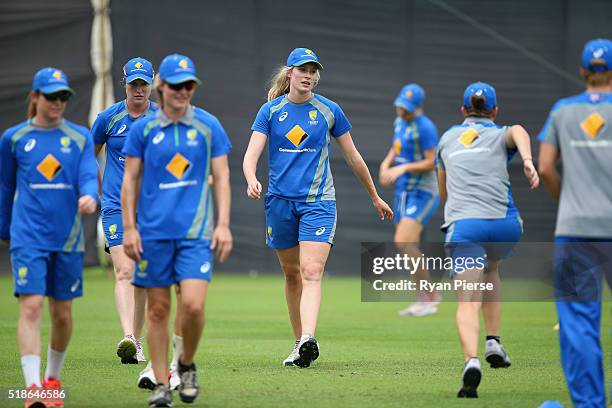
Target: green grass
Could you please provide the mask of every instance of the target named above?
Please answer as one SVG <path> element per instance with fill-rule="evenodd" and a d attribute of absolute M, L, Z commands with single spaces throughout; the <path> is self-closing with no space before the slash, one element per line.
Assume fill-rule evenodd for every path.
<path fill-rule="evenodd" d="M 460 400 L 455 397 L 460 381 L 462 357 L 454 326 L 454 303 L 442 303 L 436 316 L 424 318 L 399 318 L 396 311 L 404 305 L 397 303 L 360 303 L 359 279 L 333 277 L 325 280 L 320 322 L 317 334 L 322 350 L 320 359 L 309 369 L 283 368 L 280 363 L 290 350 L 292 338 L 284 300 L 282 279 L 279 275 L 254 278 L 226 274 L 215 276 L 207 304 L 207 323 L 197 356 L 202 394 L 194 406 L 221 407 L 261 406 L 268 407 L 303 405 L 313 407 L 537 407 L 543 400 L 556 399 L 570 406 L 559 361 L 557 334 L 551 329 L 556 320 L 554 305 L 550 303 L 505 303 L 502 330 L 504 343 L 513 361 L 512 368 L 496 370 L 484 368 L 479 400 Z M 115 346 L 121 335 L 113 299 L 113 281 L 99 269 L 90 269 L 85 274 L 85 296 L 74 303 L 74 332 L 62 378 L 69 393 L 66 407 L 145 407 L 148 393 L 136 388 L 136 378 L 142 366 L 122 366 L 115 354 Z M 0 387 L 23 387 L 16 340 L 17 303 L 12 296 L 12 281 L 3 276 L 0 280 Z M 42 330 L 44 362 L 49 332 L 49 318 L 45 317 Z M 610 347 L 605 347 L 607 375 L 609 379 Z M 605 342 L 611 314 L 604 313 Z M 0 405 L 10 407 L 23 405 L 3 400 Z M 175 406 L 183 405 L 174 393 Z"/>

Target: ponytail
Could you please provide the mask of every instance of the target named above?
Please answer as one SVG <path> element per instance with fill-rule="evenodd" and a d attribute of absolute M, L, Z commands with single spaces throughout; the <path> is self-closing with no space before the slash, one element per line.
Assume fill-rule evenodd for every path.
<path fill-rule="evenodd" d="M 31 119 L 36 116 L 37 112 L 36 104 L 33 99 L 33 96 L 36 91 L 31 91 L 28 95 L 27 101 L 28 103 L 26 115 L 27 119 Z"/>
<path fill-rule="evenodd" d="M 160 109 L 163 108 L 163 93 L 160 88 L 162 83 L 162 81 L 158 73 L 154 78 L 153 85 L 153 89 L 155 89 L 157 93 L 158 96 L 158 100 Z"/>
<path fill-rule="evenodd" d="M 275 74 L 272 78 L 270 82 L 270 88 L 267 96 L 267 100 L 270 101 L 278 97 L 289 93 L 290 87 L 290 80 L 288 76 L 287 77 L 288 71 L 292 68 L 283 65 L 278 68 Z"/>
<path fill-rule="evenodd" d="M 470 106 L 466 108 L 468 116 L 481 117 L 491 117 L 493 112 L 492 110 L 486 109 L 485 104 L 485 99 L 483 96 L 474 94 L 470 98 Z"/>

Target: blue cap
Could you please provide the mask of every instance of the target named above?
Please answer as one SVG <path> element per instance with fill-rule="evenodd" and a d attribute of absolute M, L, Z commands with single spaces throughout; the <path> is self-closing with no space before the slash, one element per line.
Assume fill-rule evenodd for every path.
<path fill-rule="evenodd" d="M 589 71 L 596 72 L 601 72 L 610 70 L 612 67 L 612 41 L 607 39 L 595 39 L 586 43 L 582 53 L 581 62 L 582 68 Z"/>
<path fill-rule="evenodd" d="M 159 73 L 160 79 L 167 83 L 174 84 L 190 81 L 195 81 L 198 85 L 202 82 L 197 78 L 195 65 L 189 57 L 178 54 L 173 54 L 165 57 L 162 61 L 159 67 Z"/>
<path fill-rule="evenodd" d="M 303 48 L 295 48 L 289 55 L 287 61 L 287 67 L 297 66 L 301 66 L 307 63 L 311 62 L 316 64 L 320 70 L 324 68 L 319 61 L 315 53 L 310 49 L 301 47 Z"/>
<path fill-rule="evenodd" d="M 551 400 L 549 400 L 544 402 L 537 408 L 563 408 L 563 406 L 560 402 Z"/>
<path fill-rule="evenodd" d="M 398 96 L 394 101 L 394 105 L 402 107 L 411 112 L 422 106 L 425 98 L 425 93 L 422 87 L 417 84 L 412 83 L 404 86 L 401 90 Z"/>
<path fill-rule="evenodd" d="M 74 95 L 75 94 L 74 90 L 70 88 L 67 76 L 64 72 L 56 68 L 51 67 L 47 67 L 38 71 L 33 78 L 32 86 L 32 90 L 34 90 L 44 94 L 50 94 L 61 91 L 67 91 Z"/>
<path fill-rule="evenodd" d="M 496 98 L 496 92 L 494 88 L 490 85 L 486 83 L 480 82 L 470 84 L 465 90 L 464 95 L 464 107 L 467 109 L 471 108 L 471 97 L 475 95 L 484 97 L 484 106 L 486 110 L 491 110 L 496 107 L 497 103 Z"/>
<path fill-rule="evenodd" d="M 152 84 L 154 75 L 153 65 L 147 60 L 140 57 L 130 59 L 124 66 L 123 69 L 123 74 L 125 83 L 129 83 L 137 79 L 140 79 L 144 81 L 148 84 Z"/>

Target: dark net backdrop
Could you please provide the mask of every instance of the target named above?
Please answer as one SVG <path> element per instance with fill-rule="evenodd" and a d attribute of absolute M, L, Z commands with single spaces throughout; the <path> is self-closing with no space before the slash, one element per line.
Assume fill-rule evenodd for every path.
<path fill-rule="evenodd" d="M 403 83 L 417 82 L 427 90 L 425 109 L 441 132 L 461 120 L 459 109 L 463 90 L 468 83 L 479 80 L 491 82 L 497 89 L 501 124 L 523 124 L 535 139 L 554 100 L 584 89 L 577 72 L 580 50 L 588 38 L 612 36 L 612 2 L 605 0 L 487 0 L 390 0 L 382 2 L 363 0 L 314 0 L 303 5 L 279 0 L 239 1 L 178 1 L 150 0 L 145 3 L 114 0 L 111 4 L 114 53 L 113 73 L 116 99 L 125 97 L 118 82 L 122 65 L 133 56 L 145 56 L 157 66 L 165 55 L 176 52 L 192 56 L 205 83 L 197 91 L 193 102 L 221 118 L 234 147 L 229 159 L 232 173 L 232 229 L 235 241 L 234 253 L 226 265 L 216 270 L 265 272 L 278 270 L 275 254 L 264 246 L 264 203 L 247 200 L 241 166 L 254 116 L 265 99 L 267 82 L 276 66 L 283 64 L 293 47 L 305 46 L 314 49 L 325 67 L 317 91 L 339 103 L 353 124 L 352 136 L 376 179 L 379 164 L 390 146 L 394 109 L 392 103 Z M 90 13 L 87 2 L 56 2 L 48 5 L 41 1 L 37 8 L 14 2 L 11 13 L 0 13 L 3 62 L 0 95 L 1 120 L 5 126 L 21 118 L 23 96 L 35 67 L 53 62 L 67 69 L 83 99 L 92 85 L 88 51 Z M 339 149 L 334 145 L 331 160 L 338 202 L 338 228 L 327 270 L 332 273 L 359 274 L 360 241 L 392 241 L 393 225 L 378 221 L 367 196 L 343 160 Z M 525 241 L 547 241 L 552 238 L 556 209 L 543 188 L 529 193 L 517 160 L 511 166 L 514 196 L 525 222 Z M 440 241 L 444 237 L 439 231 L 442 217 L 441 209 L 426 227 L 425 240 Z M 86 97 L 69 115 L 83 122 L 88 104 Z M 264 185 L 267 180 L 267 155 L 260 160 L 259 176 Z M 40 17 L 40 13 L 61 14 L 60 20 Z M 383 197 L 392 202 L 392 191 L 382 190 Z M 66 12 L 56 9 L 65 4 Z"/>

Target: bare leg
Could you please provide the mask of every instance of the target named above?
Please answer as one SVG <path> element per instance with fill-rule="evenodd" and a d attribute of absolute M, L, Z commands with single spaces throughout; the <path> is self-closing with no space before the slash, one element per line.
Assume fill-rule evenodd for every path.
<path fill-rule="evenodd" d="M 51 326 L 50 347 L 54 350 L 60 352 L 65 352 L 70 340 L 72 332 L 72 301 L 62 301 L 49 297 L 49 311 L 51 319 Z"/>
<path fill-rule="evenodd" d="M 182 365 L 192 365 L 204 325 L 204 308 L 208 286 L 208 281 L 197 279 L 187 279 L 180 282 L 181 290 L 182 317 L 183 351 L 179 360 Z"/>
<path fill-rule="evenodd" d="M 290 320 L 296 341 L 300 339 L 302 332 L 300 313 L 300 304 L 302 293 L 302 280 L 300 274 L 300 259 L 299 261 L 300 250 L 298 246 L 289 249 L 275 250 L 285 278 L 285 294 Z"/>
<path fill-rule="evenodd" d="M 169 333 L 168 328 L 169 316 L 171 307 L 170 288 L 146 288 L 148 305 L 147 308 L 147 339 L 152 367 L 158 383 L 168 384 L 167 374 Z"/>
<path fill-rule="evenodd" d="M 18 336 L 19 350 L 21 355 L 40 355 L 40 324 L 42 315 L 43 301 L 43 296 L 39 295 L 20 295 L 19 300 L 19 307 Z"/>
<path fill-rule="evenodd" d="M 466 362 L 471 358 L 477 358 L 478 353 L 479 323 L 480 311 L 482 303 L 482 295 L 480 291 L 473 291 L 457 289 L 457 303 L 456 322 L 459 338 Z M 479 270 L 467 270 L 462 274 L 454 276 L 454 279 L 464 280 L 468 282 L 482 282 L 483 269 Z"/>
<path fill-rule="evenodd" d="M 501 312 L 502 306 L 501 301 L 501 284 L 498 269 L 498 262 L 490 262 L 487 271 L 484 275 L 484 282 L 493 284 L 494 290 L 492 293 L 485 295 L 482 305 L 486 334 L 490 336 L 499 336 L 500 330 Z"/>
<path fill-rule="evenodd" d="M 135 290 L 131 283 L 134 270 L 134 261 L 125 255 L 122 245 L 110 247 L 111 258 L 114 266 L 115 276 L 115 302 L 124 337 L 128 335 L 135 335 L 135 302 Z M 141 302 L 147 298 L 138 298 Z M 140 306 L 144 311 L 144 304 L 141 304 Z"/>
<path fill-rule="evenodd" d="M 317 324 L 321 300 L 321 281 L 326 262 L 330 251 L 331 245 L 327 243 L 303 241 L 299 245 L 300 271 L 302 279 L 302 294 L 300 304 L 300 312 L 302 329 L 301 331 L 302 335 L 309 334 L 314 336 Z"/>

